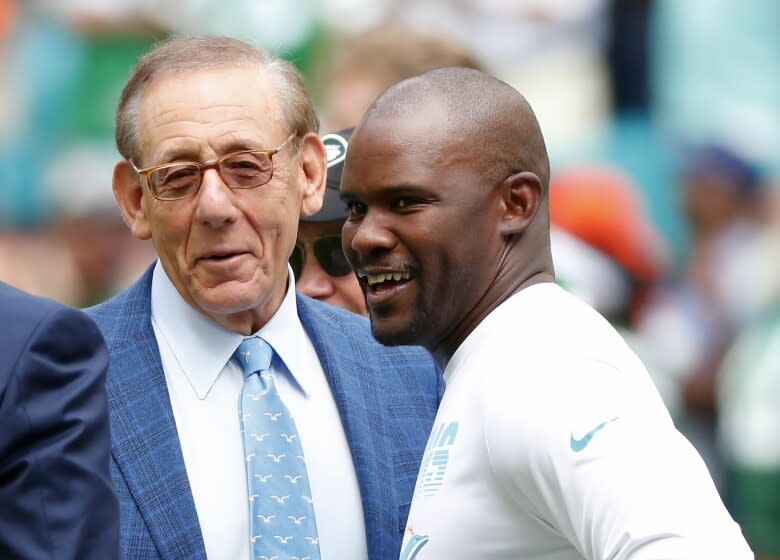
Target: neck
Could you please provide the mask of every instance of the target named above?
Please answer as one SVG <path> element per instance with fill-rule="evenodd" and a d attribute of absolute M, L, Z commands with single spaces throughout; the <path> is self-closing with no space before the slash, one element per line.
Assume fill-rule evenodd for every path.
<path fill-rule="evenodd" d="M 501 267 L 489 288 L 475 305 L 445 338 L 435 348 L 430 350 L 439 367 L 443 370 L 455 352 L 476 327 L 495 309 L 510 297 L 522 290 L 536 284 L 555 281 L 551 259 L 540 258 L 523 266 L 518 265 Z"/>

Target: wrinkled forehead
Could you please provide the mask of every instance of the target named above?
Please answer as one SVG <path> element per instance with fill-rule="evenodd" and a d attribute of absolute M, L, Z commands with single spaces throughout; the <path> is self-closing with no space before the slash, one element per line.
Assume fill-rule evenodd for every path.
<path fill-rule="evenodd" d="M 184 140 L 188 135 L 219 140 L 241 142 L 245 141 L 260 142 L 263 147 L 273 147 L 278 137 L 284 138 L 285 131 L 284 118 L 275 89 L 266 72 L 256 66 L 237 66 L 230 68 L 220 68 L 166 73 L 156 77 L 145 88 L 138 102 L 138 130 L 142 150 L 157 150 L 157 144 L 169 135 Z"/>

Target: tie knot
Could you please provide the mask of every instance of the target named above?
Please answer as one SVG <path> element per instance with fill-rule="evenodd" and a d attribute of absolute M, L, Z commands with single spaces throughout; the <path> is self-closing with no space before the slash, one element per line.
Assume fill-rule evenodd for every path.
<path fill-rule="evenodd" d="M 267 342 L 258 337 L 250 337 L 244 339 L 240 344 L 234 355 L 237 357 L 243 368 L 245 378 L 255 373 L 268 370 L 270 366 L 273 355 L 273 349 Z"/>

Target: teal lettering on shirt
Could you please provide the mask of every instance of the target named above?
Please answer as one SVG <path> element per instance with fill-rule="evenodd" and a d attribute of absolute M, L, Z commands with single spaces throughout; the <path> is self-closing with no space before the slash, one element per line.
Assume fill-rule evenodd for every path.
<path fill-rule="evenodd" d="M 450 450 L 456 439 L 459 425 L 457 421 L 438 424 L 432 431 L 422 459 L 415 492 L 421 491 L 426 496 L 432 496 L 436 494 L 444 483 L 445 476 L 450 459 Z"/>
<path fill-rule="evenodd" d="M 400 556 L 400 560 L 414 560 L 417 556 L 419 552 L 429 541 L 429 536 L 420 534 L 416 534 L 411 536 L 401 552 Z"/>

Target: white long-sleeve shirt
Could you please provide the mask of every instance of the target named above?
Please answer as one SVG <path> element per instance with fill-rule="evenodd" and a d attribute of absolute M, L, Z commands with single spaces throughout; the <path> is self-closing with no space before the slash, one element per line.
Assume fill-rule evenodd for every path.
<path fill-rule="evenodd" d="M 643 365 L 609 324 L 592 309 L 553 284 L 539 284 L 518 292 L 486 317 L 457 350 L 444 371 L 447 386 L 421 466 L 402 549 L 401 560 L 449 560 L 453 558 L 489 560 L 641 560 L 660 559 L 745 560 L 753 558 L 737 524 L 730 518 L 698 453 L 676 429 Z"/>

